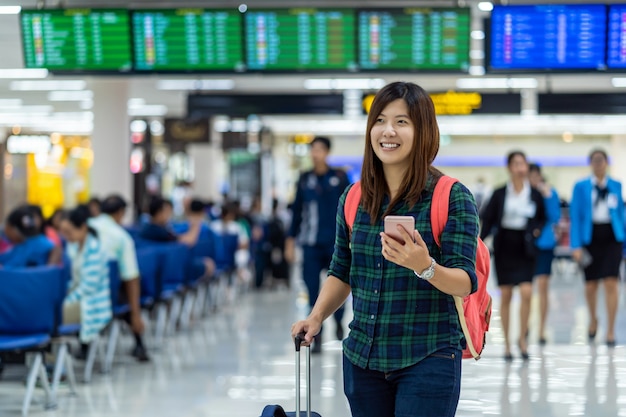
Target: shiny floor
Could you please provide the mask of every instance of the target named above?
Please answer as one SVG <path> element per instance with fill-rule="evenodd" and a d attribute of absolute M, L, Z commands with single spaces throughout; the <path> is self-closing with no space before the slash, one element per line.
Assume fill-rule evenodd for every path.
<path fill-rule="evenodd" d="M 141 365 L 125 354 L 131 347 L 130 337 L 124 338 L 112 374 L 96 375 L 90 385 L 80 385 L 78 395 L 71 397 L 66 387 L 61 387 L 57 410 L 43 412 L 41 404 L 33 404 L 30 415 L 52 417 L 138 417 L 142 416 L 211 417 L 258 417 L 265 404 L 278 403 L 294 410 L 294 355 L 289 333 L 291 323 L 306 313 L 306 300 L 300 285 L 296 284 L 290 289 L 251 291 L 241 295 L 232 303 L 203 321 L 195 323 L 192 329 L 175 335 L 159 350 L 152 349 L 152 363 Z M 608 350 L 600 336 L 594 347 L 586 342 L 587 313 L 584 302 L 581 277 L 568 263 L 559 264 L 552 282 L 548 345 L 541 349 L 536 343 L 537 335 L 531 331 L 531 360 L 525 363 L 519 358 L 508 364 L 502 360 L 502 333 L 496 308 L 485 355 L 479 362 L 465 361 L 458 416 L 559 416 L 626 416 L 626 289 L 622 285 L 616 347 Z M 313 357 L 312 401 L 314 410 L 326 417 L 348 417 L 350 412 L 342 391 L 341 344 L 333 339 L 334 327 L 331 322 L 325 328 L 324 353 Z M 8 368 L 0 385 L 0 416 L 18 416 L 24 391 L 24 371 L 18 367 Z M 537 321 L 537 308 L 534 300 L 532 323 Z M 601 311 L 599 337 L 606 316 Z M 498 291 L 493 287 L 492 292 L 498 306 Z"/>

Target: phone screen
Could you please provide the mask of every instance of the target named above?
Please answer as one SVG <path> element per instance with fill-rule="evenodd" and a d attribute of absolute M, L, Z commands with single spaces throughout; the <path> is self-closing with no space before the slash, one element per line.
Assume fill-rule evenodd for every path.
<path fill-rule="evenodd" d="M 404 244 L 405 242 L 400 232 L 397 228 L 397 225 L 401 225 L 411 236 L 415 228 L 415 221 L 414 217 L 410 216 L 386 216 L 384 220 L 384 232 L 399 242 Z"/>

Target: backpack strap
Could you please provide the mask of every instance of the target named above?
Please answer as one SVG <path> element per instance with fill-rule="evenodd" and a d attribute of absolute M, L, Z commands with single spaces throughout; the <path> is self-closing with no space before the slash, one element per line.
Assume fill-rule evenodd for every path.
<path fill-rule="evenodd" d="M 361 188 L 360 181 L 358 181 L 349 189 L 344 205 L 344 214 L 347 225 L 351 234 L 353 226 L 355 221 L 358 208 L 361 198 Z"/>
<path fill-rule="evenodd" d="M 458 180 L 448 176 L 442 176 L 436 184 L 432 199 L 431 208 L 431 226 L 434 239 L 437 245 L 441 248 L 441 243 L 440 239 L 448 219 L 449 209 L 449 201 L 452 187 Z M 472 342 L 471 336 L 465 316 L 464 303 L 464 297 L 453 296 L 460 324 L 469 350 L 471 354 L 476 360 L 480 359 L 480 355 L 476 350 Z"/>
<path fill-rule="evenodd" d="M 441 247 L 441 243 L 440 239 L 448 219 L 449 209 L 449 202 L 452 186 L 459 180 L 445 175 L 440 177 L 435 187 L 432 199 L 431 208 L 431 226 L 434 239 L 437 246 Z"/>

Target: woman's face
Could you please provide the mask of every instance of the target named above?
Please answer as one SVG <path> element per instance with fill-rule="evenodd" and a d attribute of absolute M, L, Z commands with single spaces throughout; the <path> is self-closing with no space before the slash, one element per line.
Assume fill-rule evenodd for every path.
<path fill-rule="evenodd" d="M 85 225 L 79 228 L 75 227 L 69 220 L 65 219 L 60 222 L 60 232 L 63 237 L 69 242 L 82 242 L 86 238 L 88 231 L 87 226 Z"/>
<path fill-rule="evenodd" d="M 594 176 L 601 178 L 603 178 L 606 174 L 608 166 L 608 162 L 602 153 L 597 152 L 592 155 L 590 159 L 590 163 Z"/>
<path fill-rule="evenodd" d="M 406 102 L 402 99 L 398 99 L 388 104 L 377 118 L 370 132 L 371 140 L 371 145 L 376 155 L 385 166 L 398 166 L 404 168 L 411 163 L 410 159 L 411 151 L 414 145 L 414 140 L 415 128 L 409 116 L 409 110 Z"/>
<path fill-rule="evenodd" d="M 523 156 L 519 155 L 515 155 L 511 161 L 508 168 L 512 179 L 526 179 L 528 175 L 528 164 L 526 160 Z"/>

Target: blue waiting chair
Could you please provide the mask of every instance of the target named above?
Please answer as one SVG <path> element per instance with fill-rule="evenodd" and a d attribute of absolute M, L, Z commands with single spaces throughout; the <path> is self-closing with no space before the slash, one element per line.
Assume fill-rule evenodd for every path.
<path fill-rule="evenodd" d="M 154 251 L 159 258 L 160 273 L 158 275 L 156 293 L 158 294 L 157 301 L 157 320 L 155 332 L 155 345 L 160 346 L 166 333 L 170 335 L 174 331 L 182 309 L 181 295 L 184 291 L 188 268 L 188 264 L 190 257 L 190 251 L 188 247 L 183 244 L 177 243 L 162 243 L 138 239 L 136 243 L 139 252 L 146 249 Z"/>
<path fill-rule="evenodd" d="M 0 352 L 31 352 L 35 355 L 28 374 L 26 392 L 22 407 L 22 415 L 27 416 L 37 380 L 39 380 L 45 391 L 46 395 L 45 409 L 56 407 L 56 399 L 51 389 L 43 362 L 43 351 L 51 343 L 51 335 L 55 332 L 58 321 L 59 306 L 63 300 L 60 296 L 59 289 L 64 276 L 61 267 L 48 266 L 42 267 L 11 269 L 0 269 Z"/>

